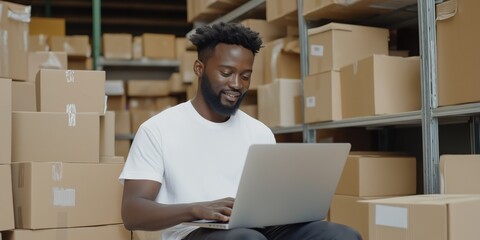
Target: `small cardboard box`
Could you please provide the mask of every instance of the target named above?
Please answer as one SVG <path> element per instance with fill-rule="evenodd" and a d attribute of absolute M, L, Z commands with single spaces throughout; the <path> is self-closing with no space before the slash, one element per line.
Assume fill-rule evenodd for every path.
<path fill-rule="evenodd" d="M 31 17 L 31 6 L 23 5 L 2 1 L 0 1 L 0 31 L 1 35 L 0 40 L 0 77 L 13 79 L 14 80 L 26 81 L 28 77 L 27 61 L 28 57 L 28 48 L 29 24 Z"/>
<path fill-rule="evenodd" d="M 0 212 L 2 217 L 0 219 L 0 231 L 11 230 L 15 228 L 14 221 L 13 202 L 12 187 L 12 183 L 11 168 L 10 164 L 0 164 Z"/>
<path fill-rule="evenodd" d="M 265 48 L 261 51 L 264 51 L 264 83 L 267 84 L 272 82 L 276 79 L 284 78 L 293 79 L 300 79 L 300 64 L 299 45 L 298 39 L 292 38 L 282 38 L 265 44 Z"/>
<path fill-rule="evenodd" d="M 383 239 L 396 240 L 474 240 L 478 239 L 478 230 L 480 227 L 480 221 L 477 220 L 480 213 L 480 195 L 433 195 L 420 195 L 368 200 L 369 208 L 369 240 L 379 240 Z"/>
<path fill-rule="evenodd" d="M 91 51 L 92 53 L 89 37 L 88 35 L 71 35 L 69 36 L 53 36 L 49 37 L 49 42 L 51 51 L 57 51 L 66 52 L 68 56 L 86 57 L 87 58 L 91 57 Z"/>
<path fill-rule="evenodd" d="M 130 97 L 153 97 L 168 96 L 170 92 L 169 89 L 169 81 L 161 79 L 155 80 L 128 80 L 127 85 L 127 95 Z"/>
<path fill-rule="evenodd" d="M 340 72 L 341 76 L 342 117 L 345 118 L 391 114 L 420 110 L 421 106 L 420 71 L 420 64 L 419 57 L 412 57 L 406 58 L 381 55 L 373 55 L 369 57 L 342 68 Z"/>
<path fill-rule="evenodd" d="M 142 35 L 143 41 L 143 56 L 154 59 L 175 59 L 176 57 L 175 48 L 176 50 L 175 43 L 176 45 L 175 39 L 175 35 L 169 34 L 162 34 L 146 33 Z"/>
<path fill-rule="evenodd" d="M 28 82 L 36 82 L 36 76 L 40 69 L 49 69 L 66 70 L 68 66 L 67 54 L 64 52 L 30 52 L 28 55 Z"/>
<path fill-rule="evenodd" d="M 29 31 L 30 35 L 34 35 L 57 36 L 65 36 L 66 30 L 65 25 L 66 27 L 66 22 L 64 18 L 36 17 L 31 17 L 31 20 L 29 24 Z"/>
<path fill-rule="evenodd" d="M 96 112 L 102 116 L 105 111 L 105 71 L 73 70 L 59 70 L 41 69 L 37 77 L 36 87 L 37 111 L 42 112 L 66 112 L 69 106 L 74 106 L 74 112 Z"/>
<path fill-rule="evenodd" d="M 478 184 L 480 181 L 480 155 L 440 155 L 440 189 L 441 193 L 450 194 L 480 194 L 480 185 Z"/>
<path fill-rule="evenodd" d="M 103 56 L 107 59 L 123 59 L 127 60 L 132 59 L 132 35 L 124 33 L 125 34 L 116 33 L 118 34 L 108 33 L 104 33 L 103 36 Z"/>
<path fill-rule="evenodd" d="M 15 229 L 34 229 L 63 228 L 115 224 L 122 223 L 120 210 L 123 186 L 117 181 L 124 164 L 75 163 L 47 162 L 43 163 L 33 162 L 12 163 L 12 174 L 15 216 Z"/>
<path fill-rule="evenodd" d="M 341 90 L 340 81 L 340 71 L 329 71 L 323 73 L 307 76 L 304 81 L 304 104 L 305 123 L 310 123 L 337 120 L 342 120 Z"/>
<path fill-rule="evenodd" d="M 389 29 L 353 25 L 336 23 L 331 23 L 326 25 L 308 30 L 308 36 L 309 54 L 308 58 L 309 70 L 309 76 L 327 71 L 339 71 L 340 68 L 359 60 L 375 54 L 379 54 L 388 55 Z"/>
<path fill-rule="evenodd" d="M 365 155 L 349 155 L 346 162 L 345 166 L 336 190 L 336 194 L 341 195 L 365 197 L 380 196 L 392 196 L 416 194 L 416 157 L 397 156 Z"/>
<path fill-rule="evenodd" d="M 297 5 L 297 1 L 287 0 L 266 0 L 266 18 L 267 22 L 273 22 L 271 23 L 281 24 L 296 25 L 298 21 Z"/>
<path fill-rule="evenodd" d="M 270 23 L 265 20 L 261 19 L 246 19 L 242 21 L 239 23 L 253 30 L 254 31 L 259 33 L 264 43 L 272 41 L 281 38 L 285 37 L 287 34 L 287 29 L 285 25 L 282 25 Z"/>
<path fill-rule="evenodd" d="M 271 83 L 259 86 L 257 91 L 258 103 L 258 119 L 270 127 L 285 127 L 297 125 L 296 119 L 300 119 L 300 117 L 296 116 L 296 107 L 301 107 L 295 105 L 295 97 L 301 95 L 300 86 L 301 82 L 297 79 L 278 79 Z"/>
<path fill-rule="evenodd" d="M 442 3 L 437 5 L 436 14 L 437 12 L 437 65 L 436 69 L 438 72 L 438 106 L 444 106 L 475 102 L 480 102 L 480 95 L 477 90 L 480 89 L 479 70 L 478 64 L 480 53 L 480 48 L 477 46 L 480 41 L 480 32 L 476 23 L 480 22 L 480 14 L 477 13 L 480 8 L 480 1 L 454 0 L 447 0 Z"/>
<path fill-rule="evenodd" d="M 42 52 L 51 50 L 50 49 L 50 47 L 48 43 L 48 36 L 40 34 L 41 35 L 30 35 L 29 38 L 29 44 L 28 51 L 31 52 L 42 51 Z"/>
<path fill-rule="evenodd" d="M 131 232 L 125 229 L 124 224 L 116 224 L 114 225 L 93 226 L 85 227 L 68 228 L 46 229 L 35 230 L 21 229 L 16 229 L 13 231 L 6 233 L 7 239 L 12 240 L 30 240 L 34 239 L 41 240 L 50 240 L 54 239 L 71 240 L 99 239 L 131 240 Z"/>
<path fill-rule="evenodd" d="M 12 157 L 11 153 L 12 143 L 12 79 L 4 79 L 0 78 L 0 164 L 7 164 L 11 163 L 11 159 Z"/>
<path fill-rule="evenodd" d="M 73 114 L 49 112 L 12 112 L 12 162 L 66 162 L 95 163 L 99 163 L 99 124 L 100 122 L 98 113 L 79 113 Z"/>
<path fill-rule="evenodd" d="M 12 81 L 12 111 L 23 111 L 36 112 L 36 95 L 35 82 Z"/>

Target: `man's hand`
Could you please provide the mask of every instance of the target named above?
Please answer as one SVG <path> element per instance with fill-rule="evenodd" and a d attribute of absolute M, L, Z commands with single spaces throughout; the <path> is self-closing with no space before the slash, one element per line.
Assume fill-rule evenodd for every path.
<path fill-rule="evenodd" d="M 235 198 L 224 198 L 218 200 L 207 202 L 202 202 L 197 204 L 192 207 L 192 213 L 196 219 L 215 220 L 222 221 L 226 222 L 229 221 Z"/>

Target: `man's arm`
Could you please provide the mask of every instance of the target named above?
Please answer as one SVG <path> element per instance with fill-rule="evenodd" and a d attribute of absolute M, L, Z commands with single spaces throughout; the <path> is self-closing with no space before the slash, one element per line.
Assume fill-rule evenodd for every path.
<path fill-rule="evenodd" d="M 122 217 L 125 227 L 130 230 L 148 230 L 152 231 L 164 229 L 187 221 L 191 221 L 201 219 L 228 221 L 233 206 L 234 198 L 226 198 L 208 202 L 169 205 L 165 204 L 158 204 L 155 200 L 161 187 L 161 183 L 149 180 L 124 180 L 124 187 L 122 205 Z"/>

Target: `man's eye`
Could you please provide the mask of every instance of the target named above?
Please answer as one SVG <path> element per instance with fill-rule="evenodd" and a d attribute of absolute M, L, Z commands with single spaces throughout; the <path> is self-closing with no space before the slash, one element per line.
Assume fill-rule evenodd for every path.
<path fill-rule="evenodd" d="M 227 77 L 231 75 L 233 73 L 229 72 L 220 72 L 222 76 Z"/>
<path fill-rule="evenodd" d="M 250 80 L 251 76 L 249 75 L 242 75 L 242 79 L 246 80 Z"/>

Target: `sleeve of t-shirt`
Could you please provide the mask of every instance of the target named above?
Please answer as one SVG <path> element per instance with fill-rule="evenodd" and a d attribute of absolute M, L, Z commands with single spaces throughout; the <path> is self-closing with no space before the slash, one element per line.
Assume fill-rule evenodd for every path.
<path fill-rule="evenodd" d="M 118 178 L 122 183 L 124 179 L 146 180 L 150 180 L 162 183 L 163 181 L 164 166 L 163 161 L 163 155 L 160 147 L 161 145 L 161 136 L 156 136 L 147 128 L 142 125 L 138 130 L 132 144 L 126 161 L 123 170 Z"/>

